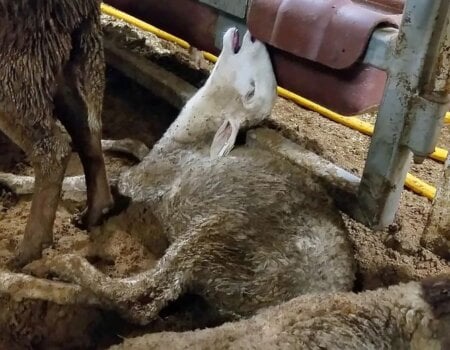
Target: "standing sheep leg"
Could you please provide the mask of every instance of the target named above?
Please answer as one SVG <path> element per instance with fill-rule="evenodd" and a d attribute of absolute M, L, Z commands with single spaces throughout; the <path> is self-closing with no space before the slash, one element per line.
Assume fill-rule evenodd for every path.
<path fill-rule="evenodd" d="M 24 264 L 41 257 L 42 249 L 53 244 L 53 226 L 60 197 L 60 193 L 63 179 L 70 153 L 70 143 L 69 138 L 61 131 L 55 133 L 55 135 L 41 141 L 41 144 L 38 143 L 32 157 L 32 161 L 35 172 L 35 191 L 31 206 L 30 216 L 27 223 L 17 259 L 18 266 Z"/>
<path fill-rule="evenodd" d="M 84 169 L 86 182 L 87 194 L 87 207 L 82 213 L 77 224 L 83 228 L 88 228 L 100 224 L 105 216 L 113 206 L 113 199 L 110 190 L 103 156 L 100 141 L 98 134 L 90 133 L 82 129 L 75 133 L 81 134 L 84 133 L 84 136 L 72 136 L 78 140 L 74 144 L 77 148 Z"/>
<path fill-rule="evenodd" d="M 23 238 L 18 250 L 18 254 L 12 264 L 19 267 L 41 257 L 42 249 L 52 244 L 53 240 L 53 226 L 60 195 L 64 174 L 71 151 L 70 139 L 66 132 L 50 113 L 42 115 L 39 123 L 33 125 L 25 118 L 7 118 L 0 115 L 0 126 L 4 133 L 24 150 L 33 165 L 35 176 L 34 193 L 30 211 Z"/>
<path fill-rule="evenodd" d="M 99 27 L 98 23 L 85 23 L 74 35 L 72 57 L 65 70 L 65 77 L 68 89 L 57 96 L 55 104 L 65 112 L 59 114 L 66 117 L 62 121 L 71 135 L 73 143 L 79 154 L 85 173 L 87 192 L 87 208 L 82 214 L 78 225 L 87 228 L 100 224 L 104 216 L 113 207 L 113 199 L 109 186 L 101 144 L 102 125 L 101 118 L 105 79 L 104 72 L 105 68 L 103 50 Z"/>

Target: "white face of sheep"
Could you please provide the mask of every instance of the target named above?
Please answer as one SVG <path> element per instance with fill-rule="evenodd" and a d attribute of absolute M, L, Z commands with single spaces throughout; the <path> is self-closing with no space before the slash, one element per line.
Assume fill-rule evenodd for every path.
<path fill-rule="evenodd" d="M 221 101 L 220 106 L 221 110 L 219 114 L 222 120 L 219 121 L 220 126 L 215 135 L 210 150 L 210 154 L 212 158 L 225 156 L 230 152 L 234 145 L 240 127 L 253 127 L 269 116 L 275 102 L 276 94 L 276 81 L 269 55 L 265 46 L 262 42 L 254 39 L 248 31 L 240 44 L 239 31 L 232 27 L 224 34 L 222 51 L 207 83 L 208 89 L 215 91 Z"/>

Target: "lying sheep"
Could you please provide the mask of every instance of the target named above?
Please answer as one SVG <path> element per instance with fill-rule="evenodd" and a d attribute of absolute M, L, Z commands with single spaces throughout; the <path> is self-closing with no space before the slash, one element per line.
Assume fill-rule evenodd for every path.
<path fill-rule="evenodd" d="M 88 227 L 97 224 L 112 203 L 101 147 L 101 114 L 104 83 L 104 62 L 101 36 L 99 0 L 36 0 L 0 0 L 0 97 L 0 128 L 7 136 L 24 150 L 33 166 L 36 180 L 30 213 L 16 262 L 21 265 L 40 257 L 42 248 L 52 243 L 52 229 L 65 170 L 71 152 L 70 137 L 81 158 L 86 176 L 88 203 L 88 210 L 82 221 Z"/>
<path fill-rule="evenodd" d="M 121 344 L 109 349 L 114 350 L 144 350 L 169 349 L 173 350 L 232 349 L 281 349 L 285 350 L 294 349 L 363 350 L 367 349 L 388 350 L 450 350 L 450 275 L 440 277 L 427 279 L 421 282 L 411 282 L 373 291 L 367 291 L 359 294 L 347 293 L 307 295 L 298 297 L 281 305 L 269 308 L 250 319 L 232 323 L 228 323 L 216 328 L 180 333 L 166 332 L 147 335 L 132 339 L 127 339 Z"/>
<path fill-rule="evenodd" d="M 121 175 L 118 186 L 121 193 L 131 198 L 133 204 L 127 210 L 130 222 L 137 220 L 151 220 L 153 216 L 160 222 L 170 245 L 154 269 L 126 279 L 112 279 L 99 272 L 84 259 L 76 255 L 59 256 L 49 260 L 48 265 L 51 270 L 91 291 L 107 304 L 132 321 L 142 324 L 150 322 L 166 304 L 187 292 L 198 294 L 227 315 L 236 316 L 250 315 L 260 308 L 276 304 L 304 293 L 351 290 L 354 277 L 353 252 L 341 217 L 323 188 L 308 174 L 301 171 L 289 162 L 262 150 L 239 147 L 232 151 L 239 128 L 257 124 L 270 114 L 276 97 L 276 83 L 268 54 L 264 45 L 246 33 L 240 48 L 238 31 L 230 28 L 223 37 L 224 47 L 216 65 L 205 85 L 194 95 L 162 138 L 141 163 Z"/>

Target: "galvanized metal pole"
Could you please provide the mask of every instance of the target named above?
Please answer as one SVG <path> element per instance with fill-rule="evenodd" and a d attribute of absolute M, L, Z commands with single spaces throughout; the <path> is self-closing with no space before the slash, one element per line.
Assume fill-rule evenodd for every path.
<path fill-rule="evenodd" d="M 359 205 L 354 214 L 358 220 L 374 228 L 382 228 L 392 223 L 398 207 L 403 186 L 414 152 L 418 162 L 434 150 L 444 116 L 449 106 L 448 95 L 450 91 L 449 87 L 448 64 L 450 55 L 449 38 L 449 26 L 450 4 L 449 0 L 407 0 L 401 27 L 394 42 L 387 42 L 391 47 L 384 48 L 388 62 L 384 66 L 389 76 L 368 154 L 358 195 Z"/>
<path fill-rule="evenodd" d="M 435 198 L 422 239 L 422 244 L 426 247 L 442 257 L 448 259 L 450 258 L 450 156 L 449 156 L 444 167 L 444 173 L 443 178 L 437 192 L 436 198 Z"/>

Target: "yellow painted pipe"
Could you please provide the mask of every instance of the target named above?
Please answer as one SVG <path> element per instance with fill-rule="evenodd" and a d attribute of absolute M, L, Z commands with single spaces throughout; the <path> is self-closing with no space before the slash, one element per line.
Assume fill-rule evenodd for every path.
<path fill-rule="evenodd" d="M 447 112 L 445 118 L 445 123 L 450 123 L 450 112 Z"/>
<path fill-rule="evenodd" d="M 279 96 L 286 98 L 300 105 L 317 112 L 331 120 L 343 125 L 359 131 L 364 134 L 372 136 L 374 131 L 374 126 L 370 123 L 361 120 L 357 117 L 348 116 L 343 116 L 313 102 L 307 99 L 295 94 L 283 88 L 278 87 L 278 92 Z M 430 157 L 443 163 L 444 163 L 447 158 L 448 154 L 448 150 L 438 147 L 436 147 L 434 152 L 430 155 Z M 448 113 L 449 117 L 450 119 L 450 113 Z"/>
<path fill-rule="evenodd" d="M 372 124 L 363 121 L 356 117 L 345 117 L 313 102 L 305 98 L 293 93 L 288 90 L 278 86 L 277 89 L 279 96 L 290 100 L 302 106 L 317 112 L 322 115 L 336 122 L 359 131 L 370 136 L 373 134 L 374 127 Z M 173 42 L 186 49 L 191 47 L 189 43 L 184 40 L 173 35 L 149 24 L 111 6 L 102 3 L 101 8 L 102 12 L 118 19 L 122 20 L 131 25 L 154 34 L 162 39 Z M 408 173 L 405 182 L 405 186 L 418 194 L 426 197 L 429 199 L 433 199 L 437 190 L 432 186 L 412 175 Z M 430 157 L 444 162 L 447 157 L 448 151 L 437 147 L 436 150 Z M 204 58 L 214 63 L 218 60 L 216 55 L 203 51 Z M 447 113 L 446 118 L 450 120 L 450 113 Z"/>
<path fill-rule="evenodd" d="M 414 192 L 429 199 L 429 200 L 433 200 L 436 194 L 436 188 L 423 181 L 416 177 L 408 173 L 405 182 L 405 186 Z"/>

